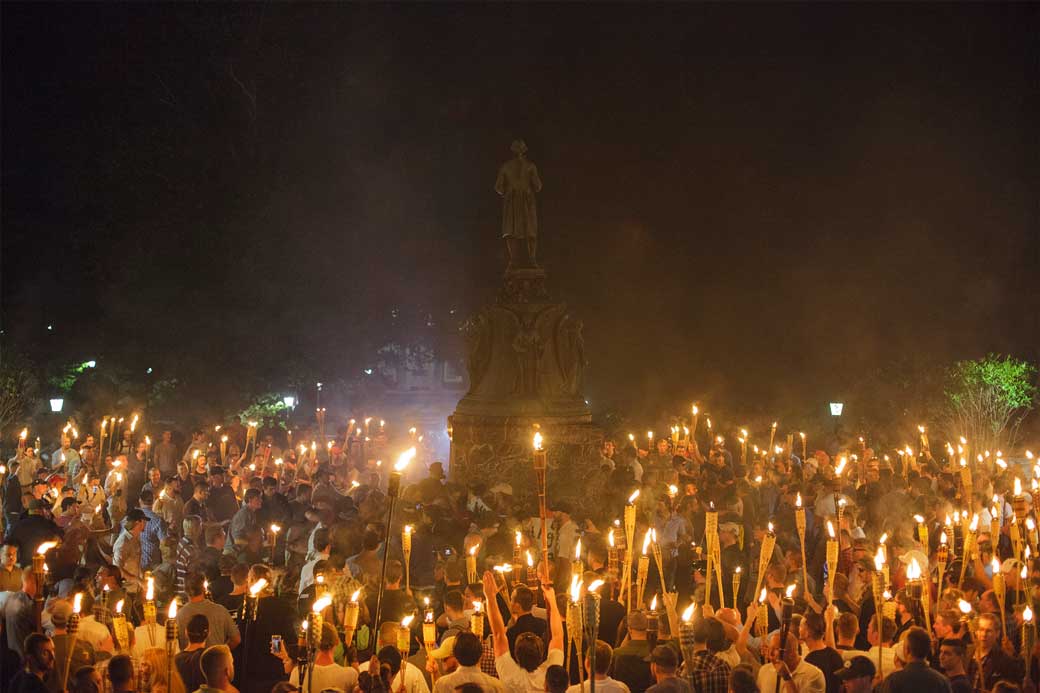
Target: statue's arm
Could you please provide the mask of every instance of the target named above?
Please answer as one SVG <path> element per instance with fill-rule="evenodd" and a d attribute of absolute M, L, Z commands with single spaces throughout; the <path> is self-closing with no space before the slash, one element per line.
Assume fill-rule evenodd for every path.
<path fill-rule="evenodd" d="M 504 168 L 504 166 L 499 169 L 497 179 L 495 185 L 495 190 L 500 196 L 504 195 L 506 188 L 506 178 Z"/>
<path fill-rule="evenodd" d="M 542 182 L 539 175 L 537 167 L 533 163 L 531 166 L 531 179 L 532 187 L 535 192 L 541 192 L 542 188 Z"/>

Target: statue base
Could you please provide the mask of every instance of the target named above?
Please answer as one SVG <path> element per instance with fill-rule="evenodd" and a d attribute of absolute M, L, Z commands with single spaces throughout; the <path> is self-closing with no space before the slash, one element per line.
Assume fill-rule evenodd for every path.
<path fill-rule="evenodd" d="M 536 427 L 546 439 L 551 475 L 560 483 L 550 482 L 550 498 L 560 498 L 564 488 L 574 491 L 575 497 L 588 495 L 588 484 L 598 463 L 602 432 L 591 424 L 591 413 L 582 392 L 585 363 L 582 323 L 571 313 L 566 304 L 553 300 L 547 288 L 545 270 L 532 267 L 506 271 L 497 302 L 476 313 L 462 328 L 468 344 L 469 389 L 448 421 L 451 434 L 450 474 L 453 479 L 465 482 L 477 479 L 492 483 L 505 482 L 513 486 L 515 497 L 525 497 L 533 491 L 534 479 L 531 463 L 532 440 Z M 573 483 L 562 481 L 573 474 Z"/>
<path fill-rule="evenodd" d="M 489 488 L 503 482 L 512 488 L 514 504 L 522 515 L 538 515 L 536 479 L 533 467 L 533 434 L 536 429 L 543 434 L 547 455 L 547 497 L 550 504 L 561 500 L 569 503 L 579 517 L 589 514 L 583 507 L 590 498 L 604 497 L 610 475 L 599 473 L 600 452 L 604 433 L 590 422 L 550 416 L 509 418 L 493 416 L 477 416 L 457 413 L 449 417 L 448 424 L 451 435 L 450 478 L 461 483 L 484 482 Z"/>

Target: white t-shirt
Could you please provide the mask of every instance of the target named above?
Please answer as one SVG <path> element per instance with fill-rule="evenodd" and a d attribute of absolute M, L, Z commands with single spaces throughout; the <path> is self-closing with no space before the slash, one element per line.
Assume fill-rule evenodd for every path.
<path fill-rule="evenodd" d="M 628 686 L 624 683 L 613 679 L 608 676 L 604 680 L 596 679 L 596 690 L 605 693 L 630 693 Z M 589 682 L 585 681 L 580 685 L 576 684 L 568 687 L 566 693 L 587 693 L 590 689 Z"/>
<path fill-rule="evenodd" d="M 429 687 L 421 670 L 412 664 L 403 661 L 404 671 L 404 679 L 405 693 L 430 693 Z M 399 689 L 401 685 L 401 674 L 400 671 L 391 683 L 391 689 L 396 693 Z M 365 661 L 359 665 L 359 672 L 365 672 L 369 670 L 369 662 Z"/>
<path fill-rule="evenodd" d="M 895 671 L 895 652 L 894 647 L 889 646 L 884 648 L 881 652 L 881 665 L 879 672 L 885 678 Z M 869 651 L 868 656 L 877 668 L 879 661 L 879 646 L 873 646 Z"/>
<path fill-rule="evenodd" d="M 822 670 L 802 659 L 792 673 L 792 677 L 799 693 L 826 693 L 826 680 Z M 778 674 L 775 667 L 771 664 L 765 664 L 759 670 L 757 680 L 760 691 L 776 691 Z"/>
<path fill-rule="evenodd" d="M 331 687 L 347 693 L 351 693 L 358 682 L 358 672 L 351 667 L 346 667 L 333 663 L 326 665 L 315 665 L 312 670 L 308 672 L 308 678 L 313 675 L 313 691 L 321 691 Z M 290 674 L 290 683 L 300 687 L 300 670 L 297 666 Z"/>
<path fill-rule="evenodd" d="M 135 628 L 134 633 L 135 640 L 132 653 L 135 658 L 141 658 L 147 649 L 158 647 L 166 649 L 166 630 L 164 625 L 155 624 L 143 624 Z M 180 651 L 179 645 L 175 638 L 174 647 L 175 654 Z"/>
<path fill-rule="evenodd" d="M 102 646 L 111 636 L 107 627 L 96 621 L 93 615 L 80 618 L 78 626 L 77 637 L 89 643 L 97 651 L 104 649 Z"/>
<path fill-rule="evenodd" d="M 519 665 L 508 652 L 495 659 L 496 670 L 503 685 L 508 693 L 542 693 L 545 689 L 545 674 L 548 667 L 552 665 L 563 665 L 565 657 L 561 649 L 549 649 L 548 657 L 533 671 L 529 672 Z"/>

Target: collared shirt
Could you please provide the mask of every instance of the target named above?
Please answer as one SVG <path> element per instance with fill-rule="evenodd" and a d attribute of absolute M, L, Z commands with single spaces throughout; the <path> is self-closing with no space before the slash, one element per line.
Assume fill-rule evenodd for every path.
<path fill-rule="evenodd" d="M 11 570 L 5 567 L 0 567 L 0 592 L 8 591 L 15 592 L 21 590 L 22 580 L 22 570 L 16 569 L 12 566 Z"/>
<path fill-rule="evenodd" d="M 481 671 L 479 666 L 460 666 L 454 672 L 438 679 L 434 686 L 433 693 L 454 693 L 456 688 L 465 684 L 472 683 L 479 685 L 486 693 L 504 693 L 505 690 L 501 681 Z"/>
<path fill-rule="evenodd" d="M 131 532 L 124 528 L 121 532 L 113 548 L 113 563 L 123 571 L 124 585 L 127 591 L 132 593 L 140 590 L 143 574 L 141 566 L 141 546 L 139 538 L 133 536 Z"/>
<path fill-rule="evenodd" d="M 802 659 L 792 673 L 792 678 L 799 693 L 826 693 L 826 682 L 823 672 L 819 669 Z M 759 669 L 758 678 L 759 691 L 775 691 L 776 687 L 778 674 L 775 667 L 771 664 L 765 664 Z"/>
<path fill-rule="evenodd" d="M 146 525 L 140 536 L 140 542 L 142 554 L 141 559 L 142 568 L 149 569 L 161 562 L 161 542 L 169 536 L 167 525 L 163 519 L 150 509 L 142 508 L 147 518 Z"/>
<path fill-rule="evenodd" d="M 554 648 L 549 650 L 547 658 L 533 671 L 528 671 L 519 665 L 508 652 L 495 659 L 495 663 L 498 676 L 504 686 L 507 693 L 541 693 L 544 689 L 545 672 L 548 667 L 554 665 L 564 665 L 564 655 L 561 649 Z"/>
<path fill-rule="evenodd" d="M 728 689 L 729 679 L 732 669 L 726 662 L 707 649 L 703 649 L 693 653 L 687 663 L 685 675 L 695 693 L 725 693 Z"/>

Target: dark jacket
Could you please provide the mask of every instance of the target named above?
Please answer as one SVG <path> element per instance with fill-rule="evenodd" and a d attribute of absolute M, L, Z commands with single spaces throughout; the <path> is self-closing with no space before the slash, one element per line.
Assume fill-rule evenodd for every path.
<path fill-rule="evenodd" d="M 927 666 L 924 662 L 914 661 L 906 664 L 901 670 L 893 672 L 885 678 L 883 688 L 884 693 L 951 693 L 952 689 L 949 680 L 943 675 Z"/>
<path fill-rule="evenodd" d="M 982 658 L 982 686 L 977 685 L 978 675 L 978 659 L 972 658 L 969 663 L 968 675 L 975 687 L 990 690 L 997 681 L 1010 681 L 1020 685 L 1025 676 L 1025 666 L 1023 660 L 1009 655 L 998 646 Z"/>

